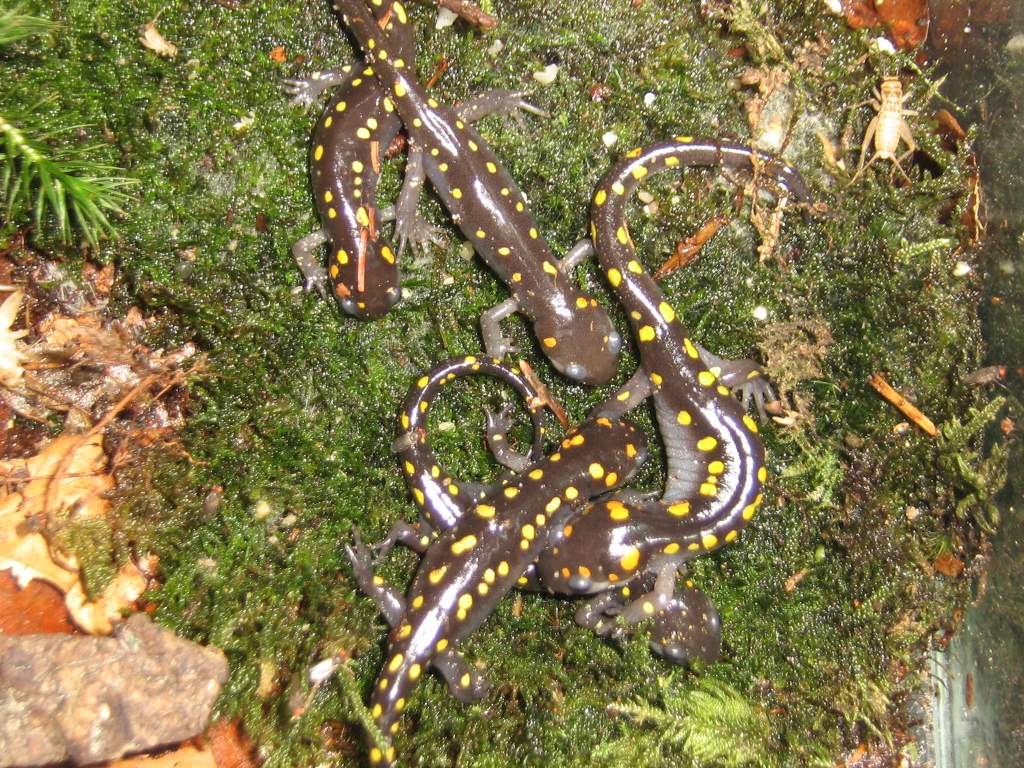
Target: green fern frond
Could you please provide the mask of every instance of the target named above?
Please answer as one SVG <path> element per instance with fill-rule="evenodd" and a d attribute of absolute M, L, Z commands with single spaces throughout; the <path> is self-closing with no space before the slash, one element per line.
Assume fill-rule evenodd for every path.
<path fill-rule="evenodd" d="M 53 30 L 57 25 L 48 19 L 29 15 L 23 12 L 19 5 L 11 8 L 0 9 L 0 46 L 6 45 L 31 36 L 46 34 Z"/>
<path fill-rule="evenodd" d="M 122 206 L 128 199 L 125 189 L 137 181 L 112 174 L 115 168 L 78 159 L 57 160 L 49 156 L 46 146 L 26 136 L 0 114 L 0 199 L 6 207 L 6 219 L 10 220 L 30 209 L 37 229 L 41 226 L 44 215 L 53 214 L 60 237 L 66 242 L 70 240 L 73 221 L 94 248 L 102 236 L 113 236 L 116 232 L 107 215 L 122 212 Z"/>

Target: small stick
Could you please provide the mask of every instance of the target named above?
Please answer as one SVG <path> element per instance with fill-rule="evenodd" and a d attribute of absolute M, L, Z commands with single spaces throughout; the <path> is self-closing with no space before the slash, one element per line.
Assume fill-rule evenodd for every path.
<path fill-rule="evenodd" d="M 436 85 L 449 66 L 451 64 L 446 56 L 441 56 L 438 60 L 433 73 L 426 83 L 424 87 L 429 89 Z"/>
<path fill-rule="evenodd" d="M 932 437 L 937 436 L 937 430 L 933 422 L 903 396 L 891 387 L 881 374 L 876 372 L 869 377 L 868 382 L 880 395 L 894 406 L 918 427 Z"/>
<path fill-rule="evenodd" d="M 490 31 L 497 26 L 498 20 L 493 16 L 485 12 L 473 3 L 466 0 L 435 0 L 438 7 L 445 8 L 455 13 L 461 18 L 484 31 Z"/>
<path fill-rule="evenodd" d="M 725 216 L 718 215 L 713 217 L 706 223 L 692 236 L 678 242 L 673 253 L 653 274 L 654 280 L 659 280 L 688 265 L 694 261 L 703 247 L 728 220 Z"/>
<path fill-rule="evenodd" d="M 380 174 L 381 167 L 380 162 L 380 145 L 379 141 L 375 140 L 370 144 L 371 153 L 370 157 L 372 170 L 376 174 Z"/>
<path fill-rule="evenodd" d="M 568 417 L 563 407 L 555 400 L 546 386 L 539 378 L 526 360 L 519 360 L 518 364 L 522 371 L 525 379 L 536 391 L 538 396 L 542 403 L 548 407 L 556 417 L 564 429 L 568 429 L 570 425 Z"/>

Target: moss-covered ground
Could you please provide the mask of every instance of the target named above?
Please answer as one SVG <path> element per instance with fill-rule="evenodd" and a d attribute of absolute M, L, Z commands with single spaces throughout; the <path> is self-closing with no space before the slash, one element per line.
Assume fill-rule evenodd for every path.
<path fill-rule="evenodd" d="M 427 766 L 719 765 L 826 766 L 862 742 L 901 744 L 908 726 L 902 705 L 921 682 L 921 657 L 971 596 L 974 557 L 983 550 L 1005 453 L 980 448 L 982 420 L 971 418 L 993 395 L 963 379 L 985 362 L 978 309 L 985 266 L 962 221 L 971 174 L 969 141 L 950 151 L 931 131 L 935 76 L 906 57 L 880 55 L 818 0 L 774 0 L 762 3 L 495 0 L 485 5 L 502 23 L 486 35 L 462 25 L 435 32 L 433 8 L 414 6 L 421 77 L 443 57 L 451 64 L 434 90 L 453 101 L 488 87 L 527 88 L 551 118 L 516 124 L 488 118 L 481 129 L 529 196 L 543 232 L 560 252 L 585 233 L 590 192 L 603 171 L 628 148 L 682 133 L 750 140 L 757 76 L 765 86 L 762 116 L 780 116 L 787 158 L 805 177 L 818 204 L 810 211 L 787 211 L 774 248 L 759 262 L 749 198 L 736 202 L 742 183 L 699 172 L 651 186 L 657 212 L 634 211 L 631 230 L 650 268 L 718 212 L 730 218 L 695 263 L 662 283 L 697 339 L 720 355 L 764 358 L 794 406 L 787 424 L 763 423 L 772 479 L 765 510 L 739 542 L 693 564 L 692 577 L 722 611 L 724 659 L 697 671 L 679 671 L 650 654 L 642 637 L 611 645 L 572 625 L 573 605 L 532 595 L 509 598 L 463 649 L 493 683 L 492 693 L 477 706 L 458 705 L 432 675 L 419 686 L 396 742 L 404 763 Z M 141 182 L 117 227 L 122 235 L 86 257 L 118 263 L 117 306 L 138 305 L 161 318 L 154 345 L 195 341 L 208 356 L 208 373 L 194 382 L 185 443 L 192 460 L 157 455 L 125 474 L 111 548 L 154 549 L 161 557 L 163 584 L 152 596 L 159 622 L 226 651 L 233 669 L 219 709 L 241 718 L 269 766 L 356 765 L 365 758 L 352 698 L 336 680 L 310 689 L 309 667 L 335 653 L 345 660 L 363 699 L 381 664 L 383 626 L 370 602 L 356 591 L 341 549 L 357 526 L 371 539 L 414 512 L 390 449 L 399 401 L 418 374 L 446 356 L 479 351 L 478 314 L 507 295 L 490 272 L 467 254 L 437 200 L 428 194 L 421 209 L 448 232 L 448 245 L 403 265 L 405 300 L 383 320 L 359 323 L 300 288 L 289 245 L 316 226 L 306 173 L 312 117 L 288 105 L 281 79 L 351 60 L 354 52 L 325 3 L 62 0 L 32 7 L 62 24 L 49 38 L 4 49 L 0 104 L 61 144 L 101 145 L 89 151 Z M 859 106 L 884 74 L 903 73 L 919 145 L 911 187 L 894 184 L 884 162 L 847 187 L 871 109 Z M 438 444 L 454 475 L 482 477 L 494 471 L 481 447 L 479 406 L 504 396 L 486 383 L 470 382 L 444 403 L 435 424 Z M 569 386 L 544 363 L 524 325 L 513 323 L 513 337 L 575 420 L 610 391 Z M 866 384 L 877 370 L 947 431 L 937 440 L 910 426 Z M 139 27 L 160 13 L 156 26 L 180 51 L 162 59 L 138 43 Z M 415 556 L 396 552 L 382 567 L 384 577 L 403 585 L 415 571 Z M 39 233 L 37 244 L 75 267 L 86 256 Z M 968 565 L 961 576 L 944 576 L 933 564 L 945 553 Z M 556 82 L 540 88 L 529 75 L 551 62 L 561 65 Z M 596 271 L 588 266 L 580 280 L 611 304 Z M 398 186 L 400 159 L 385 168 L 385 196 Z M 654 459 L 639 482 L 655 487 L 661 470 Z M 610 150 L 601 139 L 610 130 L 619 138 Z"/>

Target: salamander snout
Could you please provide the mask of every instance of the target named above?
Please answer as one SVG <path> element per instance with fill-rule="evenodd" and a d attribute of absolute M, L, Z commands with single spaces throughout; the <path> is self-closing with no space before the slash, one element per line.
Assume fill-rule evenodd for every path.
<path fill-rule="evenodd" d="M 607 347 L 612 355 L 616 355 L 621 351 L 622 345 L 622 337 L 616 330 L 611 330 L 608 335 Z"/>

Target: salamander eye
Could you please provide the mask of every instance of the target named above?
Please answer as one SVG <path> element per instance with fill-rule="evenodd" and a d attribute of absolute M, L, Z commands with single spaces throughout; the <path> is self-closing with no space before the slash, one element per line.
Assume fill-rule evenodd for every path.
<path fill-rule="evenodd" d="M 350 298 L 344 297 L 339 299 L 339 303 L 344 312 L 350 315 L 356 315 L 360 314 L 355 302 Z"/>
<path fill-rule="evenodd" d="M 580 364 L 576 362 L 572 362 L 565 366 L 564 374 L 571 379 L 578 381 L 584 380 L 586 376 L 586 369 Z"/>
<path fill-rule="evenodd" d="M 621 336 L 618 332 L 613 330 L 614 331 L 609 332 L 607 344 L 608 348 L 612 355 L 617 355 L 622 346 L 622 340 Z"/>

